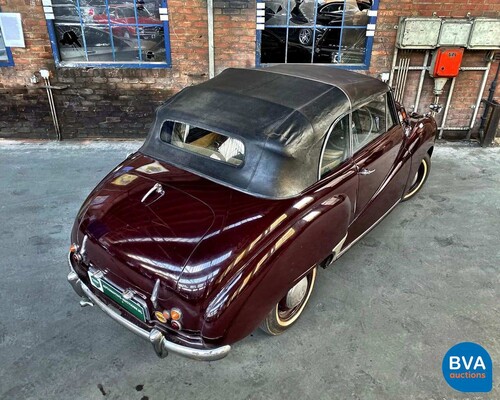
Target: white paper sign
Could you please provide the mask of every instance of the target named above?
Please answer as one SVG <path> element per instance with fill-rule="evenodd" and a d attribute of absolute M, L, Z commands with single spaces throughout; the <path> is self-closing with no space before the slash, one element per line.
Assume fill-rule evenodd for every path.
<path fill-rule="evenodd" d="M 2 31 L 4 41 L 6 47 L 25 47 L 23 32 L 20 13 L 0 13 L 0 28 Z"/>

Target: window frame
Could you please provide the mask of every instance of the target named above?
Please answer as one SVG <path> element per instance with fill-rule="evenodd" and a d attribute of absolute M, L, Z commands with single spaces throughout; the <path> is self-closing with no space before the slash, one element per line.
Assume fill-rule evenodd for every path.
<path fill-rule="evenodd" d="M 289 63 L 292 65 L 317 65 L 330 66 L 336 68 L 355 70 L 368 70 L 370 66 L 374 39 L 374 31 L 369 30 L 368 26 L 375 26 L 377 18 L 380 0 L 374 0 L 370 11 L 374 11 L 374 15 L 369 15 L 366 26 L 348 26 L 347 29 L 360 29 L 361 27 L 365 27 L 365 32 L 373 32 L 370 35 L 366 34 L 366 40 L 365 53 L 363 63 L 350 63 L 316 63 L 312 62 L 313 55 L 311 54 L 311 63 Z M 265 67 L 283 64 L 288 64 L 287 62 L 281 63 L 261 63 L 262 30 L 258 29 L 256 31 L 256 50 L 255 63 L 256 67 Z M 275 28 L 296 29 L 300 28 L 300 25 L 295 26 L 288 23 L 287 25 L 273 25 L 268 28 Z M 344 18 L 345 14 L 343 12 L 342 17 L 342 23 L 340 28 L 328 28 L 331 29 L 340 29 L 340 38 L 342 38 L 343 32 L 346 27 L 344 24 Z M 315 40 L 316 28 L 322 25 L 317 25 L 315 20 L 313 24 L 313 43 Z M 318 0 L 314 0 L 315 14 L 315 19 L 317 16 Z M 287 16 L 287 20 L 289 20 L 290 11 L 290 7 L 288 7 Z M 343 8 L 345 9 L 347 0 L 344 0 Z M 283 0 L 289 2 L 289 6 L 293 0 Z M 257 0 L 257 4 L 261 1 L 265 0 Z M 288 43 L 286 42 L 286 46 L 288 47 Z"/>
<path fill-rule="evenodd" d="M 171 68 L 172 66 L 168 13 L 167 19 L 162 21 L 156 26 L 162 26 L 164 31 L 165 62 L 125 61 L 64 61 L 61 59 L 58 41 L 56 34 L 55 20 L 46 18 L 46 22 L 54 60 L 57 68 L 116 68 L 123 69 L 127 68 L 134 69 L 148 69 Z M 108 12 L 108 27 L 110 31 L 110 38 L 112 34 L 113 27 L 121 24 L 111 24 L 109 18 L 112 14 L 111 10 L 115 4 L 110 5 L 108 0 L 105 0 L 105 6 Z M 80 18 L 79 27 L 84 35 L 85 22 Z M 168 0 L 161 0 L 161 8 L 168 8 Z M 143 25 L 136 20 L 135 28 L 138 32 L 139 26 Z M 76 0 L 75 5 L 80 9 L 80 1 Z M 112 39 L 110 43 L 114 53 L 115 50 Z M 133 0 L 134 7 L 137 7 L 137 0 Z M 137 41 L 140 48 L 140 36 Z"/>
<path fill-rule="evenodd" d="M 15 65 L 12 53 L 11 48 L 7 46 L 6 47 L 4 42 L 4 47 L 6 52 L 7 58 L 7 60 L 6 61 L 2 60 L 0 60 L 0 68 L 3 67 L 11 67 L 15 66 Z M 1 9 L 0 7 L 0 11 L 1 13 Z M 2 36 L 3 38 L 3 34 L 2 32 Z"/>

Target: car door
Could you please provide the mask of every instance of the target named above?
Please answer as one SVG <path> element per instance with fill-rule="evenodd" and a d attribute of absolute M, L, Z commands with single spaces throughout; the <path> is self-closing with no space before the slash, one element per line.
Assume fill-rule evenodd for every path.
<path fill-rule="evenodd" d="M 353 241 L 369 229 L 395 205 L 401 199 L 408 173 L 407 165 L 402 162 L 404 135 L 402 127 L 397 120 L 392 100 L 387 93 L 352 111 L 351 133 L 353 153 L 353 161 L 357 168 L 359 181 L 354 219 L 349 230 L 348 242 Z"/>

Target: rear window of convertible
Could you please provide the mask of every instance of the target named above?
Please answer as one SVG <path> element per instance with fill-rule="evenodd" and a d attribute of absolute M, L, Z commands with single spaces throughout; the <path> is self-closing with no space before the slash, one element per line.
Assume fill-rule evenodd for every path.
<path fill-rule="evenodd" d="M 245 147 L 241 140 L 226 136 L 222 134 L 208 130 L 184 123 L 171 121 L 166 121 L 162 127 L 160 136 L 161 140 L 175 147 L 222 162 L 235 166 L 243 165 L 245 153 Z"/>

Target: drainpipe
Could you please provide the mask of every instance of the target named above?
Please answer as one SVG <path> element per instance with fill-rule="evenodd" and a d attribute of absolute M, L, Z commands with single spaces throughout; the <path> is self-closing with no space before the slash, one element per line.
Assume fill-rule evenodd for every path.
<path fill-rule="evenodd" d="M 466 136 L 466 140 L 470 140 L 471 135 L 472 131 L 479 109 L 481 102 L 482 95 L 486 86 L 487 80 L 494 56 L 494 52 L 492 52 L 488 55 L 486 68 L 484 72 L 479 91 L 477 99 L 474 107 L 474 111 L 469 125 L 469 129 Z"/>
<path fill-rule="evenodd" d="M 209 78 L 213 78 L 215 75 L 214 49 L 214 21 L 213 4 L 213 0 L 207 0 L 208 24 L 208 45 L 209 67 Z"/>

